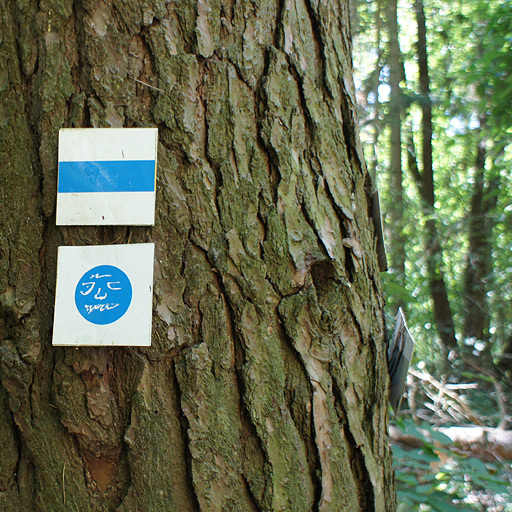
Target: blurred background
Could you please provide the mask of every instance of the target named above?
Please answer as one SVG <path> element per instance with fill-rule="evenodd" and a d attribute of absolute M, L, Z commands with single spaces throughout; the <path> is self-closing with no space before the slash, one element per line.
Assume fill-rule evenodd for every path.
<path fill-rule="evenodd" d="M 402 308 L 416 343 L 401 409 L 390 425 L 394 448 L 399 510 L 459 510 L 512 511 L 512 235 L 512 1 L 456 0 L 354 0 L 351 5 L 355 76 L 362 143 L 366 161 L 380 195 L 389 270 L 381 274 L 386 298 L 387 322 L 390 338 L 398 306 Z"/>

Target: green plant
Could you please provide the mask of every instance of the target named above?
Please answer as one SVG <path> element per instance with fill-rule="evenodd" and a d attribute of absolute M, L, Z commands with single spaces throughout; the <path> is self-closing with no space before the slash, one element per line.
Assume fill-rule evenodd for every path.
<path fill-rule="evenodd" d="M 397 493 L 399 506 L 397 511 L 472 512 L 479 510 L 489 510 L 489 503 L 512 503 L 512 496 L 509 484 L 503 474 L 504 468 L 482 462 L 479 458 L 462 455 L 454 450 L 452 441 L 445 435 L 435 430 L 428 424 L 416 425 L 410 418 L 398 419 L 396 425 L 408 438 L 416 441 L 413 449 L 405 449 L 397 445 L 393 446 Z M 512 511 L 508 504 L 494 510 Z"/>

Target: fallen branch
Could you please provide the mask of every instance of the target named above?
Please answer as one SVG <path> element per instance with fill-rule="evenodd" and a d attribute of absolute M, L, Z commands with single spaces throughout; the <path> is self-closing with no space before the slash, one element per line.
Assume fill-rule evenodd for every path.
<path fill-rule="evenodd" d="M 439 381 L 427 372 L 419 372 L 410 367 L 409 374 L 420 381 L 428 398 L 432 401 L 434 405 L 433 409 L 436 414 L 439 414 L 440 410 L 451 408 L 461 416 L 457 418 L 450 410 L 449 414 L 459 421 L 464 420 L 480 426 L 482 423 L 478 415 L 473 412 L 464 401 L 464 397 L 455 392 L 453 386 Z M 474 384 L 466 384 L 465 386 L 474 386 Z M 427 388 L 430 387 L 431 391 Z"/>
<path fill-rule="evenodd" d="M 452 448 L 456 451 L 465 455 L 474 456 L 489 462 L 500 460 L 505 460 L 512 461 L 512 431 L 495 428 L 478 426 L 474 426 L 458 427 L 459 426 L 437 428 L 437 430 L 448 437 L 453 443 Z M 421 439 L 412 435 L 405 433 L 395 426 L 390 426 L 390 437 L 392 442 L 412 448 L 417 448 L 421 447 L 423 443 Z M 428 432 L 425 430 L 425 439 L 428 439 Z"/>

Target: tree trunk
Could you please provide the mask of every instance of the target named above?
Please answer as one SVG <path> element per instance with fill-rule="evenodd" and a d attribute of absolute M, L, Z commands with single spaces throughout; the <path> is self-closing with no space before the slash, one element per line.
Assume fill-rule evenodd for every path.
<path fill-rule="evenodd" d="M 498 161 L 503 150 L 499 144 L 489 154 L 486 149 L 488 138 L 485 133 L 486 118 L 483 114 L 480 118 L 480 139 L 477 145 L 475 162 L 473 172 L 471 203 L 471 207 L 469 212 L 468 237 L 469 244 L 466 259 L 466 264 L 464 276 L 464 338 L 470 338 L 481 341 L 489 342 L 491 337 L 489 330 L 491 317 L 489 299 L 487 292 L 492 289 L 493 264 L 492 245 L 494 224 L 493 213 L 496 208 L 500 189 L 500 177 L 499 166 L 491 165 L 491 169 L 486 169 L 486 161 L 489 157 L 493 163 Z M 491 361 L 491 344 L 487 343 L 485 354 Z"/>
<path fill-rule="evenodd" d="M 477 148 L 474 170 L 471 204 L 468 233 L 469 243 L 464 279 L 464 338 L 471 338 L 475 340 L 488 342 L 489 338 L 489 312 L 487 296 L 487 284 L 488 276 L 491 271 L 491 249 L 489 240 L 488 217 L 490 213 L 486 207 L 492 208 L 494 206 L 485 201 L 485 196 L 489 197 L 484 179 L 486 154 L 485 147 L 485 139 L 483 136 Z"/>
<path fill-rule="evenodd" d="M 422 0 L 415 0 L 415 9 L 418 31 L 417 47 L 422 115 L 422 153 L 423 169 L 421 173 L 421 181 L 420 190 L 427 216 L 426 225 L 426 251 L 429 286 L 433 304 L 434 317 L 438 333 L 443 347 L 448 350 L 454 350 L 457 346 L 453 317 L 450 306 L 443 270 L 443 255 L 435 215 L 435 197 L 432 138 L 433 133 L 432 122 L 432 106 L 430 96 L 430 82 L 427 53 L 427 40 L 426 19 Z"/>
<path fill-rule="evenodd" d="M 390 270 L 394 275 L 394 280 L 402 289 L 406 287 L 405 274 L 405 238 L 403 233 L 404 219 L 404 198 L 402 172 L 402 128 L 403 94 L 400 82 L 405 79 L 405 75 L 399 42 L 397 0 L 389 0 L 386 4 L 386 14 L 389 39 L 388 46 L 389 82 L 390 92 L 388 122 L 390 130 L 389 161 L 388 179 L 389 189 L 387 206 L 388 226 L 387 232 L 389 240 L 389 250 L 391 258 L 391 265 Z M 401 306 L 405 310 L 406 304 L 402 297 L 392 301 L 394 310 Z"/>
<path fill-rule="evenodd" d="M 2 204 L 0 270 L 0 509 L 5 511 L 172 510 L 388 511 L 395 506 L 386 424 L 388 388 L 382 305 L 368 193 L 369 177 L 361 157 L 355 124 L 347 2 L 253 2 L 98 0 L 9 1 L 0 12 L 0 148 Z M 156 243 L 152 348 L 51 347 L 57 246 L 150 242 Z M 152 227 L 55 227 L 58 130 L 62 127 L 159 126 L 156 226 Z"/>

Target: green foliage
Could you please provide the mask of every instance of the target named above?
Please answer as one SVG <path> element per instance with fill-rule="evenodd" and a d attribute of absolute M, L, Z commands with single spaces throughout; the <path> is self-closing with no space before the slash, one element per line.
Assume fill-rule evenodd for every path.
<path fill-rule="evenodd" d="M 404 226 L 392 226 L 386 217 L 393 195 L 389 188 L 390 146 L 388 120 L 390 100 L 388 55 L 389 51 L 384 4 L 375 0 L 359 0 L 354 58 L 360 104 L 361 136 L 368 164 L 376 173 L 381 197 L 388 251 L 393 254 L 392 233 L 401 230 L 405 240 L 406 274 L 404 282 L 392 267 L 383 280 L 387 301 L 394 315 L 397 303 L 406 304 L 408 324 L 417 342 L 416 353 L 430 365 L 439 366 L 440 351 L 438 347 L 426 269 L 428 256 L 424 243 L 425 225 L 428 216 L 433 215 L 438 227 L 443 256 L 442 266 L 459 343 L 463 342 L 465 312 L 464 274 L 470 257 L 468 253 L 471 201 L 476 189 L 474 168 L 479 144 L 484 144 L 486 156 L 483 174 L 484 202 L 492 205 L 486 217 L 487 236 L 491 245 L 491 270 L 485 280 L 490 317 L 486 335 L 489 349 L 496 362 L 512 333 L 512 266 L 509 261 L 512 244 L 512 191 L 508 185 L 512 176 L 512 133 L 510 118 L 512 99 L 512 13 L 509 0 L 499 0 L 491 3 L 480 0 L 433 0 L 426 3 L 428 57 L 433 121 L 433 155 L 436 203 L 434 212 L 423 211 L 416 181 L 408 166 L 407 141 L 412 140 L 416 148 L 416 160 L 421 171 L 421 100 L 419 91 L 416 49 L 416 23 L 412 0 L 398 1 L 399 40 L 404 64 L 402 132 L 402 170 L 404 194 Z"/>
<path fill-rule="evenodd" d="M 481 497 L 480 501 L 491 500 L 512 504 L 512 491 L 503 473 L 504 469 L 493 464 L 484 463 L 479 458 L 462 456 L 454 450 L 450 438 L 434 429 L 425 423 L 418 427 L 410 418 L 397 420 L 397 425 L 404 433 L 416 439 L 419 447 L 407 450 L 395 445 L 393 449 L 398 501 L 398 512 L 404 511 L 413 512 L 420 511 L 443 512 L 472 512 L 484 509 L 482 504 L 470 497 L 476 498 Z M 512 505 L 500 510 L 508 512 L 512 511 Z"/>
<path fill-rule="evenodd" d="M 361 137 L 368 165 L 375 174 L 379 189 L 389 255 L 403 249 L 405 256 L 405 279 L 395 267 L 381 276 L 388 306 L 387 317 L 388 330 L 391 335 L 396 304 L 402 304 L 406 311 L 408 326 L 416 341 L 414 359 L 441 381 L 449 383 L 476 382 L 478 386 L 467 391 L 468 404 L 481 420 L 494 425 L 504 420 L 503 413 L 496 405 L 495 381 L 466 364 L 461 357 L 451 359 L 451 373 L 440 378 L 447 368 L 436 331 L 428 272 L 429 248 L 426 244 L 427 221 L 433 218 L 436 222 L 443 259 L 439 266 L 443 274 L 455 326 L 460 354 L 481 360 L 481 367 L 494 365 L 495 376 L 510 370 L 510 362 L 506 358 L 507 368 L 499 365 L 502 352 L 510 358 L 512 334 L 512 190 L 509 185 L 512 175 L 512 13 L 509 0 L 431 0 L 423 2 L 426 16 L 430 97 L 420 96 L 415 9 L 415 0 L 398 0 L 399 43 L 406 78 L 401 83 L 402 120 L 401 133 L 402 178 L 404 210 L 402 226 L 391 225 L 390 216 L 397 190 L 390 190 L 391 138 L 389 107 L 398 98 L 391 98 L 389 55 L 390 50 L 386 3 L 379 0 L 359 0 L 354 57 L 361 123 Z M 402 420 L 398 426 L 418 441 L 419 447 L 409 451 L 394 446 L 395 464 L 400 511 L 429 511 L 486 510 L 485 497 L 494 495 L 504 503 L 512 504 L 512 495 L 502 474 L 504 469 L 454 452 L 450 440 L 427 425 L 418 427 L 410 420 Z M 480 246 L 487 256 L 484 275 L 478 275 L 477 283 L 485 287 L 477 307 L 488 312 L 482 339 L 464 339 L 472 309 L 468 305 L 467 270 L 475 267 L 474 234 L 478 208 L 473 210 L 474 200 L 480 193 L 484 241 Z M 435 209 L 426 212 L 420 195 L 422 162 L 422 106 L 427 100 L 432 108 Z M 404 236 L 405 248 L 393 246 L 398 231 Z M 503 391 L 510 393 L 510 375 L 501 379 Z M 508 505 L 495 510 L 510 512 L 512 505 Z M 483 165 L 477 165 L 477 159 L 483 154 Z"/>

